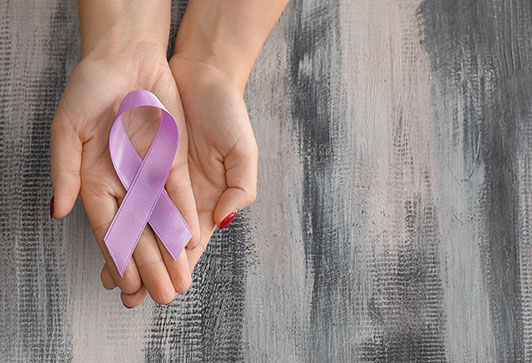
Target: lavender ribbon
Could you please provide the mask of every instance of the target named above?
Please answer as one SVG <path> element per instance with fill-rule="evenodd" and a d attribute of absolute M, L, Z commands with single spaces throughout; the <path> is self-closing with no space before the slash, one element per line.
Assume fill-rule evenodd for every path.
<path fill-rule="evenodd" d="M 104 238 L 105 243 L 114 262 L 121 276 L 122 276 L 137 244 L 141 234 L 148 222 L 175 261 L 192 236 L 192 232 L 182 216 L 164 189 L 166 182 L 178 145 L 178 128 L 174 119 L 153 93 L 143 90 L 136 90 L 126 95 L 121 103 L 109 136 L 109 146 L 111 158 L 116 172 L 127 192 Z M 161 121 L 158 131 L 148 152 L 142 161 L 131 143 L 127 134 L 121 117 L 123 113 L 133 108 L 142 106 L 149 106 L 161 109 Z"/>

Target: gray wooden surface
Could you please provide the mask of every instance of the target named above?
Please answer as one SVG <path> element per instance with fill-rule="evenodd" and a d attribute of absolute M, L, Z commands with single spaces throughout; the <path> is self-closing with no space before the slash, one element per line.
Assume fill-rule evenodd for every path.
<path fill-rule="evenodd" d="M 68 219 L 49 221 L 49 126 L 66 81 L 79 58 L 79 28 L 74 0 L 2 0 L 0 8 L 0 362 L 234 362 L 532 362 L 532 251 L 531 247 L 532 170 L 532 3 L 524 0 L 438 0 L 292 1 L 268 40 L 250 78 L 245 96 L 260 149 L 258 200 L 221 233 L 217 232 L 194 274 L 193 287 L 168 307 L 157 306 L 150 300 L 130 312 L 121 306 L 117 291 L 108 292 L 101 287 L 98 274 L 103 263 L 80 202 Z M 186 4 L 174 3 L 173 36 Z"/>

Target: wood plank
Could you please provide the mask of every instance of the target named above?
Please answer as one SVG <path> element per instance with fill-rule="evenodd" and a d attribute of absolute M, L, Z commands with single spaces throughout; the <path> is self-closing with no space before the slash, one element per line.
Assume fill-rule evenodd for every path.
<path fill-rule="evenodd" d="M 49 127 L 66 81 L 79 59 L 79 29 L 75 3 L 64 0 L 7 0 L 0 3 L 0 295 L 0 361 L 151 362 L 223 361 L 270 362 L 515 362 L 532 360 L 532 254 L 530 238 L 532 169 L 531 4 L 522 0 L 477 1 L 437 0 L 361 0 L 326 3 L 314 0 L 292 2 L 269 38 L 255 65 L 246 92 L 246 101 L 260 149 L 258 200 L 222 232 L 217 232 L 196 269 L 192 288 L 167 307 L 156 306 L 150 299 L 133 311 L 122 309 L 117 291 L 107 292 L 98 282 L 102 260 L 80 201 L 66 220 L 49 222 Z M 175 35 L 187 1 L 174 0 L 171 38 Z"/>

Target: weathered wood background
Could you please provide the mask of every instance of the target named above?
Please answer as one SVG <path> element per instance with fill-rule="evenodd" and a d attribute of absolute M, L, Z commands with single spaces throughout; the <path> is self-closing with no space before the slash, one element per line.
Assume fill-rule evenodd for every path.
<path fill-rule="evenodd" d="M 101 287 L 98 275 L 103 262 L 80 202 L 68 219 L 49 221 L 49 126 L 65 84 L 79 57 L 80 40 L 75 1 L 63 0 L 4 0 L 0 1 L 0 362 L 235 362 L 532 362 L 532 73 L 532 2 L 524 0 L 373 0 L 343 1 L 293 0 L 267 42 L 252 73 L 245 96 L 261 152 L 259 168 L 259 199 L 226 230 L 217 232 L 195 272 L 193 287 L 168 307 L 157 306 L 150 300 L 131 312 L 122 307 L 117 291 L 108 292 Z M 173 36 L 187 4 L 174 2 Z"/>

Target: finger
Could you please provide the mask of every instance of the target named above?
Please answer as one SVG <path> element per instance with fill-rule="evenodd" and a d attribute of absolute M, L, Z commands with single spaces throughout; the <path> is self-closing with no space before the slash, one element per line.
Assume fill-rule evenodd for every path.
<path fill-rule="evenodd" d="M 183 293 L 187 291 L 190 287 L 192 282 L 191 273 L 186 253 L 186 249 L 183 249 L 178 257 L 175 261 L 159 238 L 157 238 L 157 243 L 173 285 L 175 292 L 179 293 Z"/>
<path fill-rule="evenodd" d="M 200 242 L 196 247 L 192 248 L 186 248 L 186 251 L 190 273 L 192 273 L 196 265 L 206 249 L 211 237 L 215 230 L 215 225 L 213 222 L 212 214 L 212 210 L 204 210 L 199 212 L 199 219 L 201 228 L 200 231 L 201 238 Z"/>
<path fill-rule="evenodd" d="M 170 197 L 192 231 L 192 236 L 187 245 L 189 247 L 194 247 L 198 245 L 200 241 L 200 228 L 193 191 L 191 185 L 189 175 L 188 166 L 186 162 L 181 162 L 174 168 L 170 172 L 166 185 L 166 189 Z"/>
<path fill-rule="evenodd" d="M 66 116 L 60 103 L 51 127 L 51 169 L 50 173 L 53 191 L 53 198 L 51 208 L 52 214 L 51 218 L 61 218 L 66 216 L 72 209 L 79 194 L 80 188 L 80 172 L 82 149 L 82 143 L 77 133 Z"/>
<path fill-rule="evenodd" d="M 127 294 L 123 292 L 121 292 L 120 297 L 124 306 L 127 308 L 131 309 L 141 304 L 144 300 L 147 294 L 147 289 L 143 286 L 141 286 L 141 287 L 136 293 L 132 294 Z"/>
<path fill-rule="evenodd" d="M 185 220 L 192 231 L 192 236 L 186 246 L 193 247 L 198 245 L 200 241 L 200 229 L 195 200 L 190 179 L 188 164 L 188 139 L 185 120 L 180 98 L 174 78 L 169 74 L 168 82 L 171 84 L 166 86 L 163 81 L 158 88 L 154 89 L 154 94 L 159 97 L 162 103 L 168 107 L 168 109 L 176 121 L 179 131 L 179 140 L 177 152 L 168 177 L 166 185 L 166 189 L 170 197 Z"/>
<path fill-rule="evenodd" d="M 254 137 L 251 136 L 243 139 L 236 144 L 224 161 L 226 172 L 226 178 L 227 188 L 221 195 L 216 205 L 213 217 L 215 222 L 221 229 L 226 227 L 234 218 L 237 212 L 252 204 L 256 200 L 257 180 L 257 170 L 258 152 L 256 143 Z"/>
<path fill-rule="evenodd" d="M 143 283 L 152 299 L 159 304 L 164 305 L 170 304 L 176 296 L 175 290 L 158 247 L 153 231 L 149 226 L 146 226 L 133 253 L 134 258 Z"/>
<path fill-rule="evenodd" d="M 103 285 L 105 289 L 110 290 L 111 290 L 117 287 L 117 285 L 112 276 L 110 272 L 106 262 L 103 267 L 101 273 L 100 277 Z"/>
<path fill-rule="evenodd" d="M 186 252 L 191 275 L 195 267 L 205 250 L 216 227 L 213 217 L 213 213 L 217 202 L 225 187 L 223 164 L 219 165 L 221 169 L 220 176 L 224 183 L 217 188 L 210 187 L 209 183 L 205 181 L 203 176 L 199 169 L 192 164 L 190 170 L 191 179 L 193 182 L 193 191 L 195 196 L 197 196 L 196 203 L 200 228 L 200 241 L 198 245 L 194 247 L 186 246 Z"/>
<path fill-rule="evenodd" d="M 136 292 L 140 289 L 142 282 L 136 265 L 134 260 L 130 259 L 122 277 L 119 273 L 109 253 L 104 241 L 104 237 L 111 223 L 118 208 L 118 204 L 114 196 L 102 191 L 97 185 L 94 189 L 100 189 L 100 191 L 83 189 L 81 191 L 81 196 L 91 225 L 97 242 L 104 257 L 112 277 L 123 292 L 132 294 Z"/>

